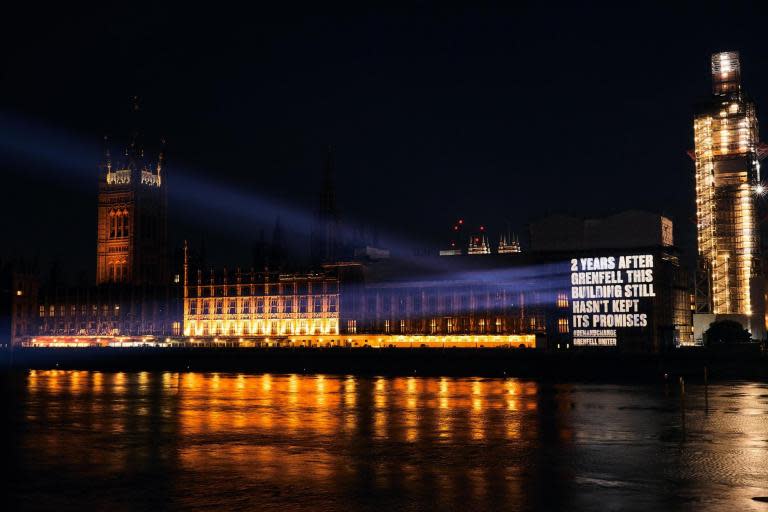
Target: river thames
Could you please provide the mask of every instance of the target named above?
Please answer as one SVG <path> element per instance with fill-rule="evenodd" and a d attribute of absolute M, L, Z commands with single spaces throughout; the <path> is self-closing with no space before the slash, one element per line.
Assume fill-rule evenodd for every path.
<path fill-rule="evenodd" d="M 686 384 L 684 430 L 679 385 L 674 379 L 651 384 L 548 383 L 511 379 L 387 377 L 209 373 L 114 373 L 85 371 L 39 370 L 5 374 L 2 387 L 5 416 L 5 461 L 11 501 L 28 510 L 156 510 L 179 509 L 258 510 L 693 510 L 768 510 L 768 504 L 752 499 L 768 495 L 768 384 L 756 382 L 710 383 L 706 397 L 702 383 Z"/>

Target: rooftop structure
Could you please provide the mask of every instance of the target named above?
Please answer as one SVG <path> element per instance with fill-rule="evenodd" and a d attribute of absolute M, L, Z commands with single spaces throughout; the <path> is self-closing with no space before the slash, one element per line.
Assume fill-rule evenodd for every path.
<path fill-rule="evenodd" d="M 674 245 L 673 224 L 670 219 L 661 215 L 637 210 L 630 210 L 606 217 L 583 219 L 565 215 L 553 215 L 530 223 L 531 250 L 536 252 L 549 251 L 563 251 L 649 247 L 668 247 Z"/>

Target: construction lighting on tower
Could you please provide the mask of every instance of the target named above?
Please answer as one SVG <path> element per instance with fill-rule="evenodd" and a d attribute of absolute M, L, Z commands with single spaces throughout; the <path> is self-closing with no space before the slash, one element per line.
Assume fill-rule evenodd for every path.
<path fill-rule="evenodd" d="M 691 156 L 695 160 L 696 183 L 696 202 L 700 277 L 696 283 L 707 283 L 697 287 L 697 311 L 704 313 L 755 316 L 754 335 L 764 332 L 764 325 L 757 318 L 762 316 L 763 304 L 763 291 L 759 250 L 760 242 L 756 198 L 765 191 L 760 179 L 760 161 L 765 154 L 764 147 L 758 140 L 758 125 L 755 106 L 742 92 L 739 52 L 722 52 L 711 55 L 712 98 L 699 109 L 694 119 L 694 150 Z"/>

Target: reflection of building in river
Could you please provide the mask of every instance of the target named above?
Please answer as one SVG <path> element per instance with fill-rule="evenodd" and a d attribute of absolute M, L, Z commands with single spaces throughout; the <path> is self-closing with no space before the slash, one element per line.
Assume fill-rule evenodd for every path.
<path fill-rule="evenodd" d="M 25 408 L 28 424 L 20 434 L 25 460 L 41 461 L 64 472 L 88 475 L 88 482 L 158 474 L 147 483 L 152 492 L 139 493 L 139 499 L 171 500 L 179 508 L 204 503 L 205 495 L 215 489 L 216 496 L 245 488 L 279 490 L 282 498 L 301 484 L 300 500 L 310 493 L 327 496 L 359 496 L 360 490 L 377 489 L 397 497 L 404 493 L 419 496 L 421 490 L 438 484 L 440 492 L 428 497 L 447 508 L 461 500 L 479 504 L 523 499 L 531 466 L 521 454 L 536 446 L 543 419 L 539 418 L 540 384 L 512 379 L 372 378 L 314 375 L 272 375 L 180 373 L 114 373 L 55 371 L 34 371 L 26 374 Z M 63 425 L 85 425 L 62 436 Z M 131 486 L 119 486 L 118 492 L 130 492 Z M 435 456 L 445 463 L 435 466 Z M 173 486 L 166 487 L 171 474 Z"/>
<path fill-rule="evenodd" d="M 653 509 L 684 508 L 704 495 L 724 511 L 734 502 L 748 503 L 766 479 L 765 421 L 766 387 L 761 383 L 710 384 L 709 408 L 690 407 L 691 453 L 682 457 L 675 441 L 680 434 L 679 412 L 669 407 L 670 397 L 646 386 L 575 384 L 555 385 L 515 379 L 400 378 L 303 375 L 103 372 L 34 370 L 18 375 L 7 397 L 9 451 L 5 458 L 20 470 L 10 477 L 11 502 L 35 498 L 57 503 L 74 497 L 94 508 L 172 509 L 196 508 L 249 491 L 241 500 L 245 505 L 257 496 L 267 509 L 311 508 L 322 501 L 346 510 L 360 505 L 361 496 L 370 497 L 371 508 L 443 510 L 494 510 L 508 506 L 525 510 L 565 510 L 590 507 L 597 502 L 624 503 L 629 496 Z M 694 385 L 689 391 L 693 405 L 704 403 L 704 387 Z M 670 478 L 688 481 L 683 493 L 668 486 Z M 716 479 L 724 483 L 713 493 L 711 487 Z M 718 435 L 721 443 L 707 442 Z"/>

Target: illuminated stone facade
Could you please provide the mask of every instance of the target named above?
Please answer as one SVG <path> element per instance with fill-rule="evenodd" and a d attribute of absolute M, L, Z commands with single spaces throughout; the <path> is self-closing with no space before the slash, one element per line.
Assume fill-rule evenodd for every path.
<path fill-rule="evenodd" d="M 467 239 L 467 255 L 458 250 L 452 258 L 405 256 L 390 259 L 387 252 L 367 249 L 360 259 L 335 257 L 337 245 L 333 229 L 312 238 L 314 270 L 288 274 L 271 269 L 233 272 L 191 269 L 186 244 L 172 280 L 167 278 L 166 187 L 162 153 L 156 163 L 148 163 L 135 137 L 122 162 L 114 163 L 108 153 L 99 184 L 97 266 L 96 285 L 69 289 L 54 282 L 28 288 L 18 287 L 15 343 L 37 346 L 205 346 L 440 347 L 483 347 L 571 349 L 573 336 L 568 260 L 589 249 L 588 256 L 595 255 L 587 242 L 594 242 L 581 224 L 552 222 L 576 234 L 545 232 L 544 240 L 582 240 L 575 248 L 549 245 L 541 252 L 522 253 L 516 238 L 502 236 L 497 250 L 492 250 L 482 225 L 473 240 Z M 623 239 L 627 245 L 649 244 L 658 260 L 655 285 L 659 293 L 648 305 L 649 326 L 616 342 L 619 349 L 657 351 L 685 342 L 689 302 L 685 280 L 671 246 L 671 222 L 655 215 L 649 225 L 650 238 L 637 237 L 640 224 L 636 214 L 605 224 L 608 243 Z M 332 186 L 325 184 L 323 219 L 335 230 Z"/>
<path fill-rule="evenodd" d="M 81 339 L 99 340 L 115 337 L 140 337 L 181 336 L 182 327 L 181 290 L 180 275 L 172 281 L 168 279 L 165 178 L 163 152 L 159 153 L 155 162 L 146 158 L 137 129 L 121 155 L 115 159 L 107 149 L 104 163 L 100 170 L 97 214 L 96 285 L 67 286 L 52 277 L 34 291 L 35 303 L 26 308 L 28 314 L 16 324 L 24 327 L 24 334 L 14 335 L 12 342 L 20 343 L 27 339 L 47 339 L 56 344 L 70 342 L 81 345 Z M 134 97 L 133 120 L 137 122 L 138 106 Z"/>
<path fill-rule="evenodd" d="M 97 240 L 97 284 L 108 283 L 149 284 L 163 283 L 167 278 L 166 270 L 167 264 L 166 192 L 163 176 L 163 152 L 153 164 L 146 157 L 135 135 L 121 158 L 114 161 L 107 150 L 106 160 L 99 179 Z"/>
<path fill-rule="evenodd" d="M 198 271 L 193 283 L 185 283 L 183 335 L 193 337 L 282 337 L 296 335 L 339 335 L 339 284 L 337 279 L 323 274 L 284 275 L 274 273 L 236 272 L 230 275 L 225 271 L 218 274 L 211 272 L 204 276 L 202 271 Z"/>
<path fill-rule="evenodd" d="M 367 265 L 352 263 L 329 265 L 322 272 L 306 274 L 284 274 L 264 272 L 186 272 L 183 333 L 189 343 L 227 343 L 267 345 L 417 347 L 446 347 L 457 346 L 480 347 L 500 346 L 532 348 L 536 346 L 536 336 L 545 334 L 545 319 L 542 307 L 527 304 L 533 297 L 520 290 L 510 290 L 500 286 L 469 282 L 462 283 L 406 281 L 396 284 L 379 281 L 376 270 L 389 267 L 387 263 Z"/>

